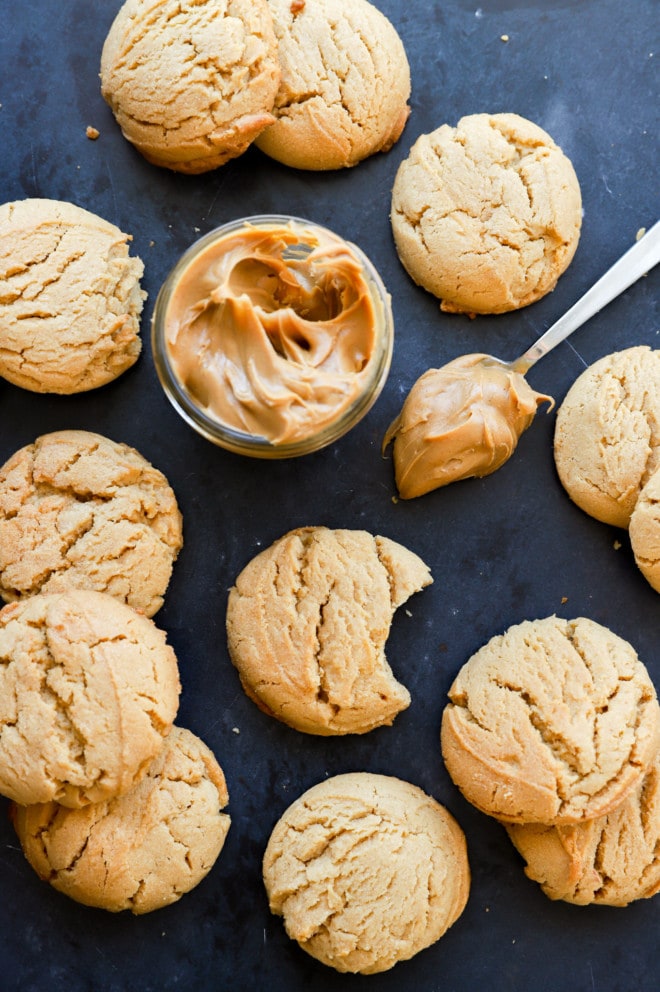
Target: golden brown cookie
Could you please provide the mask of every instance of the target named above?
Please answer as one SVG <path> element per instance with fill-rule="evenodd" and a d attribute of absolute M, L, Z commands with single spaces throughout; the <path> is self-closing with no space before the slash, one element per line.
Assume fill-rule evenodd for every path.
<path fill-rule="evenodd" d="M 653 589 L 660 593 L 660 466 L 650 477 L 640 492 L 630 519 L 629 534 L 631 545 L 638 567 Z"/>
<path fill-rule="evenodd" d="M 635 788 L 655 757 L 660 729 L 660 710 L 652 680 L 631 645 L 603 626 L 583 617 L 570 621 L 553 617 L 520 623 L 492 639 L 465 663 L 451 687 L 442 722 L 442 752 L 450 775 L 467 800 L 486 813 L 511 823 L 575 824 L 609 813 Z"/>
<path fill-rule="evenodd" d="M 455 128 L 445 124 L 429 134 L 421 135 L 398 170 L 392 193 L 391 218 L 393 234 L 400 259 L 414 281 L 439 298 L 444 311 L 474 314 L 504 313 L 531 304 L 553 289 L 575 254 L 581 227 L 581 192 L 573 166 L 549 135 L 537 125 L 513 113 L 477 114 L 461 118 Z"/>
<path fill-rule="evenodd" d="M 308 527 L 289 532 L 249 562 L 230 591 L 227 613 L 228 649 L 245 691 L 263 710 L 297 730 L 320 735 L 363 733 L 391 722 L 411 702 L 408 690 L 395 679 L 383 651 L 395 610 L 413 594 L 432 582 L 427 566 L 416 555 L 391 540 L 361 531 Z"/>
<path fill-rule="evenodd" d="M 110 382 L 134 364 L 140 354 L 139 320 L 146 294 L 139 288 L 144 266 L 139 258 L 129 256 L 128 243 L 131 237 L 112 224 L 72 203 L 36 198 L 0 205 L 0 375 L 16 385 L 35 392 L 69 394 L 96 388 Z"/>
<path fill-rule="evenodd" d="M 617 807 L 607 815 L 575 826 L 551 827 L 540 825 L 507 825 L 507 831 L 515 846 L 527 863 L 525 873 L 539 884 L 548 898 L 580 905 L 594 904 L 614 906 L 624 906 L 635 900 L 653 897 L 660 889 L 660 753 L 639 786 Z"/>
<path fill-rule="evenodd" d="M 0 612 L 0 793 L 23 805 L 53 801 L 69 807 L 80 807 L 124 794 L 138 782 L 160 750 L 177 713 L 180 687 L 175 654 L 153 622 L 106 594 L 79 590 L 58 594 L 38 594 L 22 602 L 5 606 Z"/>
<path fill-rule="evenodd" d="M 660 350 L 653 350 L 646 346 L 638 346 L 607 355 L 587 368 L 572 385 L 558 410 L 554 441 L 555 464 L 562 484 L 571 498 L 582 510 L 600 521 L 626 529 L 642 488 L 660 466 Z"/>
<path fill-rule="evenodd" d="M 164 476 L 132 448 L 91 432 L 72 430 L 46 434 L 14 454 L 0 469 L 0 594 L 7 603 L 40 592 L 59 592 L 71 587 L 107 592 L 150 617 L 160 608 L 182 540 L 181 515 L 173 492 Z"/>
<path fill-rule="evenodd" d="M 143 914 L 173 903 L 197 885 L 211 870 L 223 846 L 230 824 L 230 817 L 221 811 L 229 801 L 224 775 L 211 750 L 190 731 L 174 726 L 143 779 L 127 795 L 71 810 L 54 802 L 23 807 L 13 807 L 14 826 L 27 859 L 40 877 L 61 892 L 83 904 L 117 912 L 128 909 L 135 914 Z"/>
<path fill-rule="evenodd" d="M 410 72 L 404 46 L 394 27 L 381 11 L 367 0 L 310 0 L 294 3 L 289 0 L 269 0 L 278 41 L 282 77 L 274 108 L 276 122 L 261 133 L 255 144 L 269 156 L 291 167 L 309 170 L 327 170 L 348 167 L 379 151 L 388 151 L 400 136 L 409 114 Z"/>
<path fill-rule="evenodd" d="M 150 163 L 188 174 L 204 173 L 243 153 L 261 130 L 274 120 L 271 112 L 281 76 L 271 13 L 265 0 L 126 0 L 115 18 L 104 44 L 101 61 L 101 90 L 125 136 Z"/>
<path fill-rule="evenodd" d="M 469 896 L 470 873 L 463 831 L 446 809 L 416 786 L 392 777 L 363 772 L 335 776 L 309 789 L 287 809 L 273 830 L 263 858 L 263 875 L 272 913 L 283 916 L 287 934 L 312 956 L 340 972 L 378 973 L 410 958 L 439 939 L 461 914 Z"/>

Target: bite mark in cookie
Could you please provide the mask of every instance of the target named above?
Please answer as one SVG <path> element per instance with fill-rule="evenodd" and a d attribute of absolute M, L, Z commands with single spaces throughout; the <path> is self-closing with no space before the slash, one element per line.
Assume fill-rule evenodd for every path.
<path fill-rule="evenodd" d="M 298 730 L 324 735 L 367 732 L 375 727 L 390 723 L 410 702 L 409 692 L 394 677 L 383 651 L 394 612 L 410 596 L 432 582 L 428 568 L 419 557 L 393 541 L 360 531 L 310 527 L 292 531 L 254 558 L 242 571 L 228 597 L 227 624 L 229 652 L 247 694 L 265 711 Z"/>

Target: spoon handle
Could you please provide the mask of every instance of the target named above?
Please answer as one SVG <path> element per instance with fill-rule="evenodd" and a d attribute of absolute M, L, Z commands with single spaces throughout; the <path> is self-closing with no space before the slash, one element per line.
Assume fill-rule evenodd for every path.
<path fill-rule="evenodd" d="M 647 232 L 558 320 L 517 360 L 513 364 L 516 371 L 525 372 L 537 361 L 624 291 L 643 275 L 649 272 L 660 260 L 660 220 Z"/>

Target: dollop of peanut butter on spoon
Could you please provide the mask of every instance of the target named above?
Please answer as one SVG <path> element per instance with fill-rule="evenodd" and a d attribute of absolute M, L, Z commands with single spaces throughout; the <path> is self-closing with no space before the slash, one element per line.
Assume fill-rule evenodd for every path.
<path fill-rule="evenodd" d="M 555 405 L 551 397 L 534 391 L 521 373 L 487 355 L 472 354 L 462 356 L 437 369 L 430 369 L 417 380 L 407 397 L 400 414 L 389 427 L 383 443 L 384 451 L 392 440 L 396 484 L 401 497 L 407 499 L 422 495 L 434 489 L 462 479 L 485 476 L 493 472 L 512 456 L 521 434 L 531 425 L 539 405 L 545 402 Z"/>

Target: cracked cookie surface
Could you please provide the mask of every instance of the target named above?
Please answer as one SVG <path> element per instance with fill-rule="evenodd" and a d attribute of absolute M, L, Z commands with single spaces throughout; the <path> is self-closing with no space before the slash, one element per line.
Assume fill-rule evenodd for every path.
<path fill-rule="evenodd" d="M 533 123 L 515 114 L 477 114 L 461 118 L 455 128 L 446 124 L 419 137 L 397 171 L 392 193 L 391 222 L 396 248 L 402 263 L 413 280 L 440 299 L 443 311 L 472 314 L 502 313 L 529 305 L 553 289 L 575 254 L 581 229 L 581 191 L 572 164 L 548 134 Z"/>
<path fill-rule="evenodd" d="M 127 0 L 114 20 L 103 47 L 101 62 L 101 90 L 125 136 L 150 163 L 184 173 L 197 174 L 214 169 L 243 152 L 263 128 L 274 121 L 272 109 L 281 76 L 272 16 L 266 0 Z"/>
<path fill-rule="evenodd" d="M 41 592 L 59 592 L 72 587 L 108 593 L 150 617 L 161 607 L 173 565 L 182 544 L 182 524 L 176 498 L 165 477 L 134 449 L 91 432 L 74 430 L 49 433 L 15 453 L 0 469 L 0 594 L 7 603 Z"/>
<path fill-rule="evenodd" d="M 390 21 L 373 5 L 365 0 L 313 0 L 297 3 L 286 0 L 269 0 L 278 41 L 282 76 L 274 107 L 275 122 L 258 136 L 256 144 L 266 154 L 288 166 L 309 170 L 329 170 L 353 166 L 374 153 L 389 150 L 401 135 L 409 114 L 410 71 L 403 43 Z"/>
<path fill-rule="evenodd" d="M 360 531 L 310 527 L 291 531 L 253 559 L 241 572 L 228 596 L 227 631 L 230 656 L 239 673 L 244 690 L 262 710 L 300 731 L 323 735 L 364 733 L 378 726 L 391 724 L 397 714 L 411 703 L 409 693 L 394 677 L 383 651 L 396 608 L 432 581 L 428 568 L 419 557 L 392 540 Z"/>
<path fill-rule="evenodd" d="M 129 256 L 128 244 L 130 237 L 113 224 L 71 203 L 37 198 L 0 205 L 0 375 L 19 387 L 38 393 L 70 394 L 97 388 L 115 379 L 135 363 L 141 351 L 140 317 L 146 293 L 141 290 L 140 281 L 144 267 L 140 258 Z"/>
<path fill-rule="evenodd" d="M 339 971 L 371 974 L 387 970 L 438 940 L 462 913 L 469 895 L 470 875 L 464 833 L 448 811 L 416 786 L 389 776 L 360 772 L 335 776 L 311 788 L 290 806 L 273 829 L 263 859 L 263 875 L 272 913 L 283 916 L 287 932 L 307 953 Z"/>
<path fill-rule="evenodd" d="M 626 529 L 642 488 L 660 466 L 660 351 L 646 346 L 638 346 L 605 356 L 591 365 L 575 380 L 558 410 L 554 438 L 554 457 L 559 479 L 572 500 L 584 511 L 602 522 Z"/>
<path fill-rule="evenodd" d="M 80 807 L 125 793 L 137 783 L 160 750 L 177 713 L 180 687 L 176 657 L 161 631 L 148 619 L 106 594 L 78 590 L 60 594 L 38 594 L 21 603 L 12 603 L 0 610 L 0 793 L 22 805 L 54 801 L 69 807 Z"/>
<path fill-rule="evenodd" d="M 660 729 L 660 710 L 652 680 L 631 645 L 603 626 L 583 617 L 570 621 L 552 617 L 518 624 L 492 639 L 465 663 L 452 685 L 442 719 L 442 753 L 450 775 L 467 800 L 486 813 L 509 823 L 575 824 L 608 813 L 635 788 L 655 757 Z"/>
<path fill-rule="evenodd" d="M 128 909 L 135 914 L 143 914 L 173 903 L 199 883 L 211 870 L 222 848 L 230 826 L 230 816 L 221 810 L 227 805 L 228 795 L 224 775 L 212 751 L 190 731 L 174 726 L 143 779 L 126 795 L 79 809 L 68 809 L 53 802 L 12 809 L 13 823 L 27 859 L 40 877 L 59 891 L 81 903 L 115 912 Z"/>
<path fill-rule="evenodd" d="M 655 761 L 638 787 L 610 814 L 575 826 L 551 827 L 540 825 L 507 825 L 507 831 L 514 845 L 527 863 L 525 871 L 529 878 L 539 883 L 543 891 L 550 899 L 561 900 L 578 905 L 596 904 L 622 907 L 638 899 L 649 898 L 660 892 L 660 751 Z"/>

